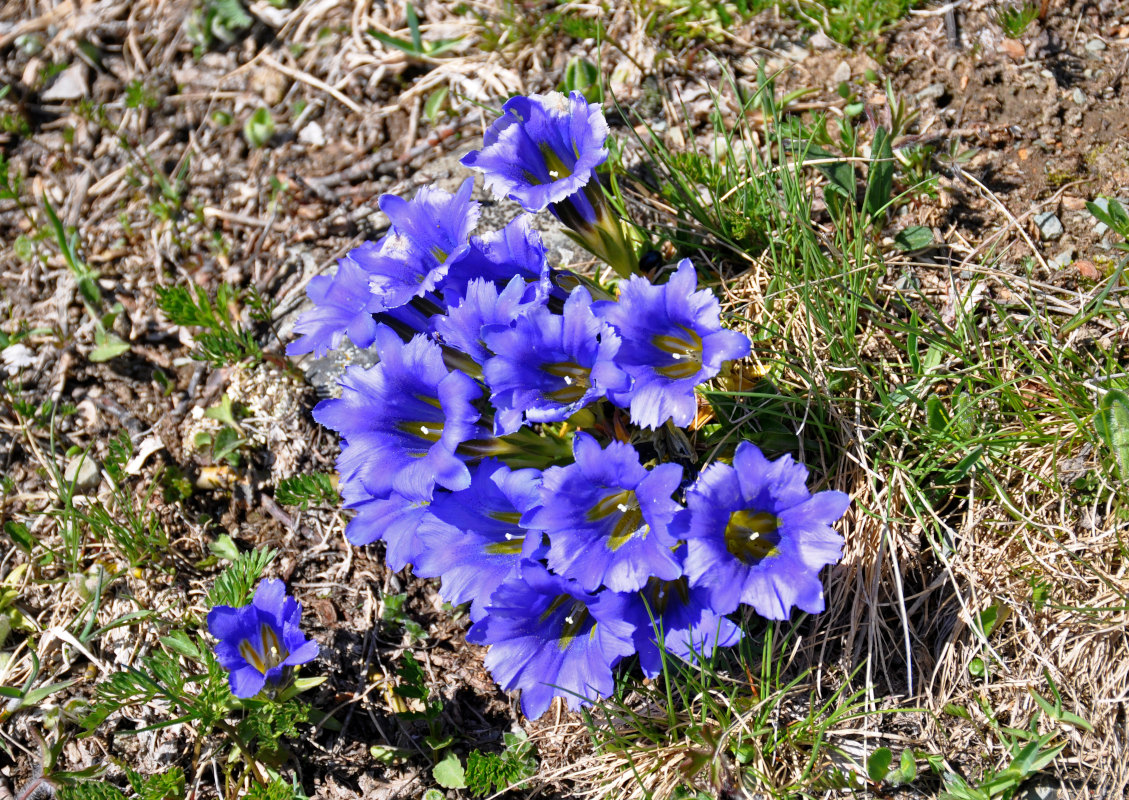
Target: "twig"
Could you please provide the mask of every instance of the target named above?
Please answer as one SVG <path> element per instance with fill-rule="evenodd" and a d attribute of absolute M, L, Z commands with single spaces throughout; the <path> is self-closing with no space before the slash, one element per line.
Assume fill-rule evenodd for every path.
<path fill-rule="evenodd" d="M 364 109 L 338 90 L 313 76 L 285 65 L 265 53 L 260 56 L 264 64 L 281 72 L 289 77 L 307 84 L 315 88 L 325 92 L 356 113 L 364 115 Z"/>

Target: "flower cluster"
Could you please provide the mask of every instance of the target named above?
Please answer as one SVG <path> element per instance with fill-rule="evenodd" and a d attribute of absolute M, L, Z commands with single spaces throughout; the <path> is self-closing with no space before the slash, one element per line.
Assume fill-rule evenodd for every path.
<path fill-rule="evenodd" d="M 686 258 L 662 282 L 642 273 L 626 230 L 605 199 L 594 170 L 607 158 L 608 127 L 599 108 L 575 93 L 513 98 L 486 135 L 484 147 L 462 161 L 484 174 L 488 188 L 519 203 L 526 212 L 495 233 L 472 235 L 478 212 L 469 178 L 454 195 L 424 187 L 410 200 L 385 195 L 380 204 L 392 223 L 386 236 L 349 252 L 333 278 L 315 278 L 307 292 L 316 307 L 299 320 L 289 354 L 324 353 L 348 338 L 359 347 L 375 347 L 380 362 L 369 369 L 349 368 L 341 381 L 342 395 L 318 403 L 314 419 L 341 435 L 340 486 L 346 505 L 355 511 L 346 535 L 357 546 L 383 540 L 389 566 L 441 579 L 441 595 L 451 603 L 470 603 L 470 641 L 491 646 L 485 664 L 505 689 L 522 689 L 522 709 L 529 718 L 541 715 L 557 695 L 576 707 L 611 692 L 616 662 L 636 652 L 648 676 L 660 670 L 660 641 L 667 652 L 689 660 L 738 641 L 741 631 L 726 616 L 744 603 L 766 618 L 784 619 L 794 607 L 817 613 L 824 606 L 818 571 L 839 559 L 843 539 L 829 527 L 845 512 L 849 499 L 839 492 L 808 493 L 806 469 L 787 456 L 769 462 L 751 442 L 739 443 L 729 463 L 720 460 L 689 476 L 681 463 L 664 462 L 650 443 L 666 428 L 691 425 L 698 412 L 697 388 L 751 350 L 748 338 L 722 325 L 720 304 Z M 620 278 L 614 291 L 551 266 L 529 215 L 546 210 L 558 218 L 576 240 L 614 267 Z"/>

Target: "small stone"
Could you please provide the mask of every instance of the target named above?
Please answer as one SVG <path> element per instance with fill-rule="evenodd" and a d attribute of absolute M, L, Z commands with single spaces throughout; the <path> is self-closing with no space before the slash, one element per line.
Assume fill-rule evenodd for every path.
<path fill-rule="evenodd" d="M 1108 213 L 1109 207 L 1109 199 L 1104 197 L 1098 197 L 1092 202 L 1104 212 Z M 1109 229 L 1107 225 L 1099 220 L 1095 219 L 1094 232 L 1099 237 L 1104 235 Z"/>
<path fill-rule="evenodd" d="M 1079 105 L 1084 105 L 1087 100 L 1085 93 L 1079 88 L 1075 88 L 1072 93 L 1072 98 L 1074 102 Z"/>
<path fill-rule="evenodd" d="M 1024 59 L 1026 55 L 1026 50 L 1022 43 L 1014 39 L 1004 39 L 1000 44 L 1000 48 L 1003 53 L 1015 61 L 1019 61 Z"/>
<path fill-rule="evenodd" d="M 945 84 L 939 82 L 930 85 L 916 93 L 914 96 L 917 101 L 934 100 L 944 95 L 946 90 Z"/>
<path fill-rule="evenodd" d="M 1046 241 L 1051 241 L 1056 240 L 1062 236 L 1064 232 L 1063 224 L 1054 213 L 1048 211 L 1037 215 L 1034 220 L 1040 234 L 1040 238 Z"/>
<path fill-rule="evenodd" d="M 46 102 L 54 102 L 74 100 L 87 96 L 89 92 L 89 86 L 87 78 L 87 66 L 81 62 L 77 62 L 59 74 L 51 85 L 41 95 L 41 99 Z"/>
<path fill-rule="evenodd" d="M 1097 280 L 1102 276 L 1095 264 L 1091 261 L 1082 259 L 1074 262 L 1074 266 L 1082 277 L 1089 280 Z"/>
<path fill-rule="evenodd" d="M 1092 38 L 1085 45 L 1085 50 L 1091 53 L 1097 53 L 1105 50 L 1107 46 L 1105 42 L 1097 38 Z"/>
<path fill-rule="evenodd" d="M 1061 269 L 1067 267 L 1073 262 L 1074 252 L 1074 247 L 1067 247 L 1052 258 L 1051 263 Z"/>
<path fill-rule="evenodd" d="M 851 69 L 849 64 L 845 61 L 841 61 L 836 68 L 832 76 L 832 81 L 835 85 L 849 81 L 851 77 Z"/>
<path fill-rule="evenodd" d="M 809 47 L 815 50 L 827 50 L 836 48 L 839 45 L 822 31 L 818 31 L 809 38 L 808 43 Z"/>
<path fill-rule="evenodd" d="M 315 121 L 311 121 L 300 130 L 297 137 L 300 142 L 317 147 L 324 146 L 326 141 L 322 127 Z"/>
<path fill-rule="evenodd" d="M 76 491 L 83 492 L 90 491 L 99 485 L 101 478 L 101 467 L 90 454 L 80 454 L 71 458 L 64 472 L 64 478 L 67 483 L 74 485 Z"/>

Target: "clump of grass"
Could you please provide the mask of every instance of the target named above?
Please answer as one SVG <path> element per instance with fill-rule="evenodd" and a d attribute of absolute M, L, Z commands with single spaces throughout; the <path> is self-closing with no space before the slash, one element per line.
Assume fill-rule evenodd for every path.
<path fill-rule="evenodd" d="M 1012 39 L 1018 39 L 1022 37 L 1028 28 L 1039 16 L 1039 6 L 1035 3 L 1028 0 L 1018 5 L 1008 2 L 1003 3 L 997 6 L 993 15 L 1006 37 Z"/>
<path fill-rule="evenodd" d="M 868 135 L 861 121 L 846 119 L 829 135 L 822 120 L 794 116 L 765 78 L 749 97 L 727 86 L 734 124 L 722 125 L 721 102 L 712 131 L 682 133 L 687 142 L 714 141 L 719 158 L 675 152 L 654 132 L 642 142 L 647 158 L 642 176 L 662 198 L 651 204 L 665 239 L 684 255 L 711 259 L 728 314 L 745 322 L 758 368 L 720 381 L 709 396 L 720 421 L 710 436 L 751 439 L 795 454 L 833 487 L 853 495 L 843 562 L 827 573 L 827 612 L 812 619 L 793 656 L 800 689 L 812 689 L 810 670 L 841 667 L 834 689 L 847 706 L 861 701 L 867 711 L 916 704 L 935 712 L 976 692 L 991 695 L 993 719 L 1029 719 L 1037 702 L 1019 687 L 1048 679 L 1061 689 L 1061 707 L 1087 716 L 1095 732 L 1079 726 L 1044 740 L 1044 729 L 1018 742 L 1004 729 L 967 718 L 915 717 L 916 746 L 939 765 L 926 780 L 936 781 L 959 763 L 990 788 L 1022 756 L 1031 770 L 1064 772 L 1067 761 L 1084 765 L 1097 785 L 1114 790 L 1129 783 L 1129 769 L 1108 770 L 1114 714 L 1098 698 L 1116 696 L 1129 684 L 1128 644 L 1090 634 L 1124 624 L 1125 594 L 1112 578 L 1123 556 L 1117 531 L 1129 520 L 1103 398 L 1126 389 L 1124 344 L 1117 339 L 1128 310 L 1117 291 L 1123 267 L 1085 294 L 1069 293 L 1039 282 L 1032 261 L 966 254 L 961 276 L 932 261 L 906 255 L 954 245 L 913 236 L 913 247 L 889 247 L 891 211 L 915 196 L 924 174 L 895 156 L 912 122 L 905 115 Z M 761 686 L 722 694 L 697 719 L 655 728 L 647 693 L 638 704 L 625 695 L 614 739 L 598 734 L 607 764 L 648 763 L 620 785 L 688 763 L 695 747 L 716 755 L 718 748 L 686 744 L 690 728 L 728 730 L 735 716 L 765 699 Z M 832 781 L 834 768 L 797 762 L 795 792 L 815 786 L 818 771 Z M 1077 645 L 1067 653 L 1052 648 L 1053 630 L 1071 630 Z M 766 768 L 752 781 L 762 792 L 784 785 Z M 931 160 L 928 169 L 959 174 L 959 161 Z M 859 716 L 859 727 L 880 732 L 882 717 Z M 620 182 L 627 200 L 637 198 L 628 175 Z"/>

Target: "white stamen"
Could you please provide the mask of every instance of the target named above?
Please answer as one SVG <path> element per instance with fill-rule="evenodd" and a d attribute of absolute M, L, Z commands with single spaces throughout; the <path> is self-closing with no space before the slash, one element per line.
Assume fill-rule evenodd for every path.
<path fill-rule="evenodd" d="M 426 436 L 430 434 L 430 432 L 429 428 L 421 424 L 420 428 L 422 435 Z"/>
<path fill-rule="evenodd" d="M 660 588 L 657 595 L 659 600 L 665 597 L 666 591 L 665 586 L 664 588 Z"/>
<path fill-rule="evenodd" d="M 514 535 L 510 533 L 506 533 L 505 536 L 506 540 L 511 540 L 516 537 Z"/>
<path fill-rule="evenodd" d="M 757 532 L 750 532 L 749 537 L 747 537 L 751 540 L 755 540 L 759 538 L 760 534 Z"/>
<path fill-rule="evenodd" d="M 563 380 L 566 386 L 571 386 L 573 382 L 573 379 L 569 376 L 565 375 L 567 376 L 563 376 Z"/>
<path fill-rule="evenodd" d="M 574 620 L 572 615 L 570 615 L 565 618 L 566 623 L 570 625 L 574 623 Z"/>
<path fill-rule="evenodd" d="M 631 509 L 625 504 L 617 504 L 617 509 L 622 513 L 626 513 Z"/>
<path fill-rule="evenodd" d="M 558 178 L 559 176 L 559 172 L 555 170 L 549 170 L 548 173 L 552 178 Z"/>

